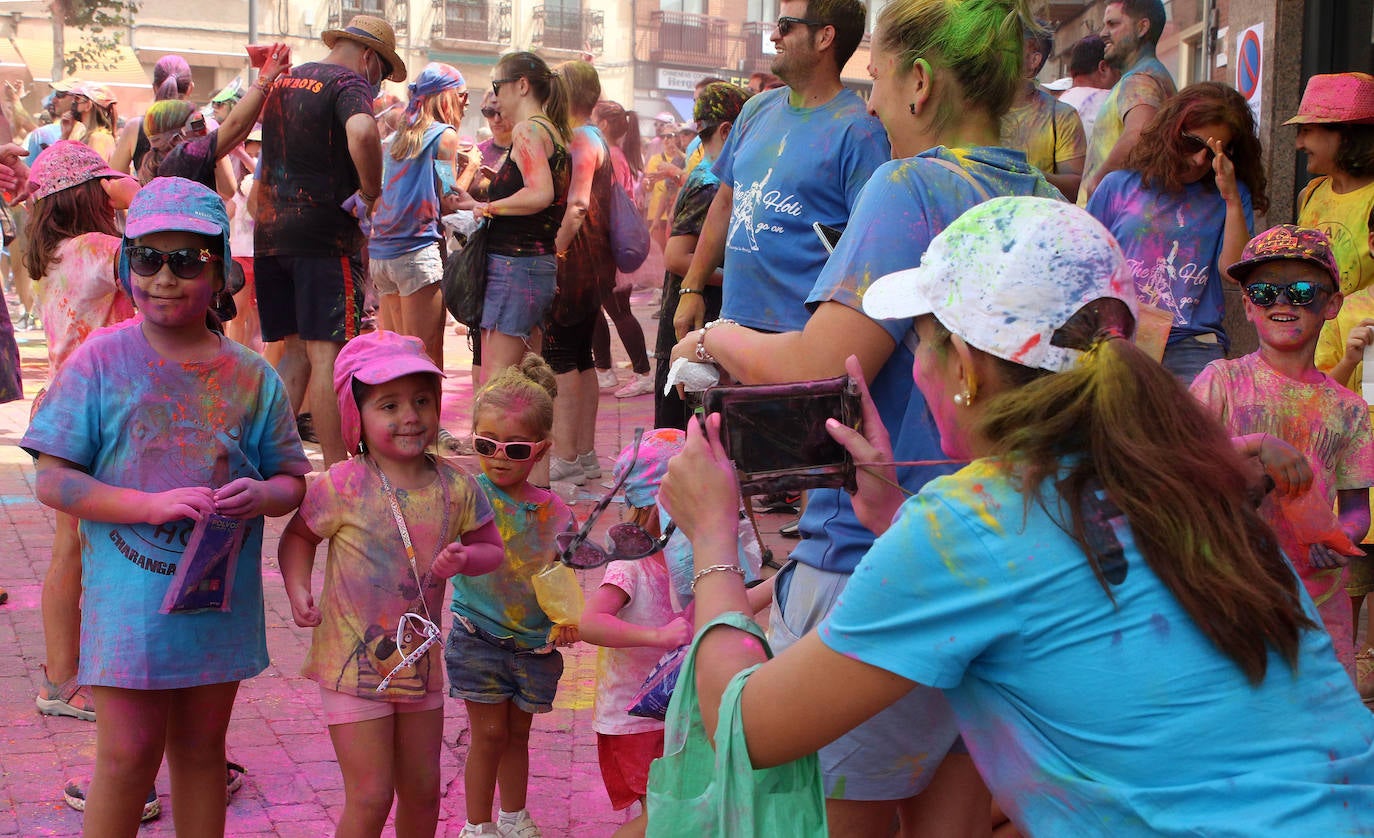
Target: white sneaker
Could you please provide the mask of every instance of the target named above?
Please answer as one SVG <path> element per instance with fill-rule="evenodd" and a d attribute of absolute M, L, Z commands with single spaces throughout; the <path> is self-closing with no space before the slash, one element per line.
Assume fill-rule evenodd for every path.
<path fill-rule="evenodd" d="M 585 472 L 580 462 L 564 460 L 556 456 L 550 455 L 550 482 L 565 481 L 581 487 L 586 481 Z"/>
<path fill-rule="evenodd" d="M 596 374 L 599 388 L 601 390 L 615 390 L 619 385 L 619 380 L 614 370 L 597 370 Z"/>
<path fill-rule="evenodd" d="M 582 467 L 585 478 L 591 480 L 601 478 L 602 472 L 598 457 L 594 451 L 588 451 L 579 455 L 577 463 Z"/>
<path fill-rule="evenodd" d="M 494 822 L 485 822 L 480 824 L 465 823 L 464 827 L 459 834 L 459 838 L 476 838 L 479 836 L 492 836 L 495 838 L 501 838 L 504 834 Z"/>
<path fill-rule="evenodd" d="M 501 838 L 542 838 L 541 832 L 526 809 L 522 809 L 521 811 L 512 815 L 503 811 L 499 814 L 498 827 Z"/>
<path fill-rule="evenodd" d="M 617 398 L 628 398 L 652 393 L 654 389 L 654 383 L 651 374 L 640 374 L 634 373 L 624 386 L 617 390 L 614 394 Z"/>

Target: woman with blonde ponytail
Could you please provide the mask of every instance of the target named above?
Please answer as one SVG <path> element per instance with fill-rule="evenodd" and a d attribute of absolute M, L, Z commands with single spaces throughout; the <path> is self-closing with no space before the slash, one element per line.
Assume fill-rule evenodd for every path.
<path fill-rule="evenodd" d="M 736 545 L 722 534 L 738 512 L 734 475 L 719 439 L 719 417 L 691 425 L 684 453 L 672 462 L 658 498 L 693 545 L 696 564 L 697 684 L 708 730 L 725 711 L 717 706 L 726 684 L 751 665 L 738 705 L 754 769 L 796 760 L 924 684 L 944 692 L 964 742 L 1001 808 L 1026 835 L 1334 835 L 1367 832 L 1374 772 L 1374 722 L 1335 657 L 1313 606 L 1251 500 L 1251 476 L 1225 433 L 1167 372 L 1132 344 L 1137 306 L 1131 270 L 1108 230 L 1075 205 L 1033 197 L 1009 197 L 978 204 L 934 238 L 919 267 L 887 275 L 870 286 L 862 306 L 873 318 L 915 318 L 913 378 L 925 397 L 947 457 L 969 463 L 905 501 L 892 487 L 888 436 L 870 401 L 863 436 L 831 420 L 830 431 L 862 463 L 855 506 L 879 535 L 827 620 L 772 662 L 741 630 L 715 622 L 725 612 L 747 609 L 742 578 L 731 571 Z M 655 786 L 650 783 L 648 813 L 654 832 Z"/>

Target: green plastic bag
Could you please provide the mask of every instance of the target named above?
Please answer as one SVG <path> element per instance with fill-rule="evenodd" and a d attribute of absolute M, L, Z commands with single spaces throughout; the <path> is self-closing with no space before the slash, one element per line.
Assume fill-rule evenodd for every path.
<path fill-rule="evenodd" d="M 822 780 L 817 757 L 813 754 L 777 767 L 755 770 L 750 763 L 740 710 L 743 687 L 754 666 L 741 671 L 729 682 L 722 697 L 714 751 L 702 723 L 695 677 L 695 659 L 700 638 L 714 625 L 725 624 L 752 633 L 763 641 L 766 653 L 772 657 L 761 629 L 741 612 L 721 614 L 699 633 L 686 658 L 665 721 L 665 755 L 651 763 L 646 806 L 648 838 L 702 838 L 706 836 L 727 836 L 731 838 L 828 837 Z"/>

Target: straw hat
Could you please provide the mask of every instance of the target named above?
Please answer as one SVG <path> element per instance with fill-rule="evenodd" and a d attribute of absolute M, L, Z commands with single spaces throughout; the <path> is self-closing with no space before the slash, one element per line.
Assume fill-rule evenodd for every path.
<path fill-rule="evenodd" d="M 392 72 L 388 78 L 397 82 L 403 82 L 407 76 L 407 67 L 396 51 L 395 33 L 391 25 L 381 18 L 367 15 L 355 15 L 343 30 L 325 30 L 321 36 L 324 43 L 332 49 L 338 39 L 344 39 L 353 41 L 376 51 L 381 58 L 391 66 Z"/>
<path fill-rule="evenodd" d="M 1357 72 L 1315 75 L 1310 78 L 1304 91 L 1297 115 L 1286 121 L 1284 125 L 1341 123 L 1358 124 L 1374 124 L 1374 76 Z"/>

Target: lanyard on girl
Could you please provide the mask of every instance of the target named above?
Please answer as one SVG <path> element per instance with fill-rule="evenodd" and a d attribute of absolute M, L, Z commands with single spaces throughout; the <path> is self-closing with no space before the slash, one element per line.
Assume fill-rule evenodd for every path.
<path fill-rule="evenodd" d="M 395 639 L 398 650 L 414 640 L 416 633 L 424 636 L 424 641 L 416 648 L 405 656 L 382 680 L 376 688 L 376 692 L 380 693 L 385 691 L 396 674 L 403 669 L 411 667 L 433 646 L 439 642 L 441 635 L 438 626 L 433 622 L 425 600 L 425 592 L 431 580 L 433 562 L 443 548 L 449 527 L 450 517 L 450 494 L 448 484 L 440 474 L 439 479 L 442 493 L 443 517 L 430 566 L 422 579 L 419 574 L 413 544 L 396 493 L 384 471 L 374 461 L 373 466 L 377 471 L 392 514 L 404 546 L 411 571 L 418 586 L 418 597 L 423 616 L 412 611 L 407 612 L 399 619 Z"/>

